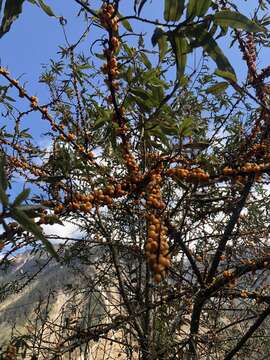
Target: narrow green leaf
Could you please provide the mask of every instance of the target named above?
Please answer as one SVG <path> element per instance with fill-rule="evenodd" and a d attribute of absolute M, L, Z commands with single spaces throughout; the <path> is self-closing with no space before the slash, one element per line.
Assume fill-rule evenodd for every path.
<path fill-rule="evenodd" d="M 245 16 L 240 13 L 236 12 L 233 12 L 229 10 L 224 10 L 217 13 L 213 16 L 214 21 L 219 25 L 224 26 L 229 26 L 235 29 L 239 29 L 244 30 L 248 32 L 265 32 L 268 30 L 267 29 L 261 26 L 260 26 L 253 21 L 252 21 Z"/>
<path fill-rule="evenodd" d="M 139 97 L 143 100 L 147 100 L 151 97 L 151 93 L 149 93 L 145 90 L 140 88 L 133 88 L 129 91 L 135 95 Z"/>
<path fill-rule="evenodd" d="M 212 0 L 190 0 L 187 9 L 187 19 L 193 20 L 192 19 L 196 16 L 200 17 L 204 16 L 210 7 L 212 3 Z"/>
<path fill-rule="evenodd" d="M 177 74 L 179 80 L 183 77 L 187 60 L 188 47 L 188 43 L 186 38 L 184 38 L 182 33 L 170 33 L 169 35 L 169 39 L 172 46 L 172 49 L 175 55 L 177 68 Z"/>
<path fill-rule="evenodd" d="M 221 82 L 217 83 L 210 87 L 206 90 L 206 93 L 217 94 L 221 93 L 225 91 L 229 85 L 227 82 Z"/>
<path fill-rule="evenodd" d="M 9 31 L 12 24 L 19 16 L 22 11 L 22 7 L 24 0 L 9 0 L 5 2 L 4 14 L 0 28 L 0 38 Z"/>
<path fill-rule="evenodd" d="M 43 0 L 38 0 L 39 5 L 42 9 L 48 16 L 52 16 L 54 17 L 56 16 L 50 7 L 46 4 L 45 3 Z"/>
<path fill-rule="evenodd" d="M 7 189 L 8 183 L 5 170 L 6 162 L 6 158 L 4 154 L 3 153 L 0 157 L 0 185 L 4 191 Z"/>
<path fill-rule="evenodd" d="M 183 0 L 165 0 L 165 2 L 164 17 L 165 21 L 178 21 L 183 13 L 184 9 L 185 1 Z"/>
<path fill-rule="evenodd" d="M 122 21 L 121 19 L 121 23 L 126 30 L 130 32 L 133 32 L 132 26 L 131 25 L 127 19 L 123 19 Z M 117 14 L 119 18 L 123 18 L 125 17 L 118 12 Z"/>
<path fill-rule="evenodd" d="M 231 77 L 236 81 L 236 76 L 234 70 L 229 61 L 217 43 L 213 38 L 208 32 L 204 30 L 199 34 L 198 35 L 197 41 L 203 48 L 207 53 L 215 62 L 218 68 L 218 70 L 223 71 L 221 72 L 231 73 Z"/>
<path fill-rule="evenodd" d="M 190 20 L 196 16 L 196 12 L 197 2 L 199 0 L 189 0 L 188 6 L 187 9 L 187 19 L 191 19 Z"/>
<path fill-rule="evenodd" d="M 215 72 L 216 75 L 221 77 L 229 81 L 230 82 L 236 82 L 237 80 L 235 74 L 231 72 L 227 71 L 223 71 L 219 69 L 218 68 Z"/>
<path fill-rule="evenodd" d="M 179 138 L 192 135 L 193 125 L 193 118 L 189 117 L 186 117 L 181 123 L 179 127 Z"/>
<path fill-rule="evenodd" d="M 159 62 L 161 62 L 164 58 L 168 49 L 168 44 L 167 37 L 168 36 L 164 35 L 158 40 L 159 52 Z"/>
<path fill-rule="evenodd" d="M 15 220 L 27 231 L 33 234 L 37 239 L 42 241 L 43 244 L 46 249 L 52 256 L 58 260 L 59 260 L 59 256 L 52 245 L 46 238 L 43 233 L 41 227 L 28 217 L 24 211 L 20 210 L 17 208 L 11 208 L 11 213 Z"/>
<path fill-rule="evenodd" d="M 4 205 L 2 206 L 7 207 L 8 205 L 8 197 L 5 191 L 0 184 L 0 202 Z"/>
<path fill-rule="evenodd" d="M 210 7 L 212 3 L 212 0 L 198 0 L 197 2 L 196 15 L 200 17 L 204 16 L 206 12 L 207 12 Z"/>
<path fill-rule="evenodd" d="M 14 207 L 21 205 L 21 203 L 27 199 L 29 195 L 31 190 L 29 189 L 24 189 L 15 199 L 12 205 Z"/>
<path fill-rule="evenodd" d="M 158 26 L 155 30 L 151 39 L 153 46 L 156 46 L 157 43 L 159 47 L 159 62 L 161 62 L 164 58 L 168 48 L 168 41 L 167 43 L 168 38 L 166 33 L 159 27 Z"/>
<path fill-rule="evenodd" d="M 150 70 L 152 67 L 151 63 L 148 58 L 144 52 L 141 52 L 140 54 L 142 61 L 146 67 Z"/>
<path fill-rule="evenodd" d="M 107 57 L 103 54 L 95 53 L 93 54 L 98 58 L 102 60 L 105 60 L 106 58 Z"/>
<path fill-rule="evenodd" d="M 16 207 L 17 209 L 22 211 L 30 218 L 35 218 L 40 217 L 40 210 L 45 209 L 45 207 L 40 205 L 21 205 Z"/>
<path fill-rule="evenodd" d="M 107 117 L 103 117 L 99 118 L 94 122 L 93 127 L 94 130 L 97 130 L 103 126 L 107 123 L 108 123 L 108 119 L 105 118 Z"/>

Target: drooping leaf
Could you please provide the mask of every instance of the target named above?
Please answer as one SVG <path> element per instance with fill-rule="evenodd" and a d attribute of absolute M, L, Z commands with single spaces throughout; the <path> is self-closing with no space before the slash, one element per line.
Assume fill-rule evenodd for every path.
<path fill-rule="evenodd" d="M 151 39 L 153 45 L 154 47 L 157 43 L 159 47 L 159 62 L 161 62 L 164 58 L 168 48 L 168 41 L 167 33 L 166 33 L 159 27 L 158 26 L 155 30 Z"/>
<path fill-rule="evenodd" d="M 185 1 L 183 0 L 165 0 L 164 17 L 165 21 L 178 21 L 183 13 L 184 9 Z"/>
<path fill-rule="evenodd" d="M 236 81 L 236 77 L 235 72 L 232 66 L 227 58 L 217 43 L 209 33 L 205 30 L 201 30 L 201 31 L 197 33 L 197 39 L 196 37 L 197 46 L 202 46 L 203 48 L 216 64 L 218 68 L 218 70 L 223 72 L 224 73 L 230 73 L 231 79 L 233 79 L 233 81 Z"/>
<path fill-rule="evenodd" d="M 27 199 L 30 193 L 30 189 L 24 189 L 15 199 L 12 205 L 13 206 L 15 207 L 20 205 L 21 203 Z"/>
<path fill-rule="evenodd" d="M 24 0 L 9 0 L 5 2 L 4 14 L 0 28 L 0 38 L 9 31 L 13 22 L 18 18 L 22 11 L 22 7 Z"/>
<path fill-rule="evenodd" d="M 263 32 L 267 31 L 265 28 L 257 24 L 253 21 L 252 21 L 242 14 L 237 12 L 235 12 L 228 10 L 224 10 L 217 13 L 213 16 L 214 21 L 219 25 L 223 26 L 227 26 L 231 27 L 235 29 L 239 29 L 244 30 L 250 32 Z"/>
<path fill-rule="evenodd" d="M 15 207 L 11 209 L 11 213 L 14 219 L 27 231 L 33 234 L 37 239 L 37 240 L 41 240 L 43 244 L 46 249 L 52 256 L 58 260 L 59 260 L 59 257 L 57 253 L 51 243 L 47 240 L 42 231 L 41 227 L 37 224 L 30 218 L 27 216 L 25 212 Z"/>
<path fill-rule="evenodd" d="M 177 71 L 177 76 L 180 80 L 183 76 L 185 71 L 186 61 L 187 63 L 188 44 L 187 39 L 184 37 L 182 33 L 169 33 L 169 39 L 176 59 Z"/>

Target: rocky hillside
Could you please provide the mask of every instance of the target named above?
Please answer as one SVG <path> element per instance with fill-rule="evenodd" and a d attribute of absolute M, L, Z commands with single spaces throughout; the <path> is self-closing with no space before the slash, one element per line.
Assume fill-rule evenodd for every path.
<path fill-rule="evenodd" d="M 85 314 L 87 311 L 89 321 L 94 321 L 96 317 L 102 316 L 102 305 L 97 296 L 93 293 L 89 296 L 79 295 L 76 290 L 76 286 L 81 288 L 87 288 L 87 281 L 91 282 L 94 273 L 89 265 L 80 266 L 75 264 L 62 265 L 44 255 L 36 254 L 32 254 L 29 252 L 24 252 L 11 259 L 10 264 L 0 268 L 0 346 L 5 345 L 13 333 L 19 335 L 35 331 L 34 327 L 39 328 L 40 318 L 47 317 L 60 323 L 64 321 L 68 321 L 72 318 L 78 318 L 80 312 Z M 79 275 L 82 271 L 87 274 L 84 285 Z M 81 305 L 74 309 L 75 303 Z M 82 298 L 78 299 L 78 295 Z"/>

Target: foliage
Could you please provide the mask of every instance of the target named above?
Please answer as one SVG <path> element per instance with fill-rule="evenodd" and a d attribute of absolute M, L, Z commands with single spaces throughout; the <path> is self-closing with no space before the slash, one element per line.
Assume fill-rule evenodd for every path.
<path fill-rule="evenodd" d="M 40 307 L 34 329 L 12 339 L 3 356 L 11 360 L 22 355 L 29 358 L 65 358 L 83 347 L 86 354 L 97 344 L 106 356 L 104 341 L 114 342 L 125 359 L 232 359 L 235 355 L 239 358 L 269 356 L 269 335 L 265 320 L 270 313 L 268 275 L 270 263 L 269 248 L 269 171 L 270 167 L 269 138 L 269 66 L 259 69 L 258 47 L 269 47 L 267 2 L 259 1 L 252 18 L 248 18 L 235 4 L 228 1 L 184 1 L 164 0 L 164 19 L 152 20 L 147 16 L 155 6 L 151 1 L 135 0 L 130 14 L 123 14 L 121 1 L 97 1 L 98 6 L 92 9 L 88 1 L 74 0 L 80 7 L 79 15 L 86 24 L 86 30 L 76 43 L 62 46 L 59 59 L 52 60 L 40 77 L 40 81 L 49 88 L 50 102 L 43 104 L 3 67 L 0 68 L 3 83 L 0 88 L 5 120 L 0 132 L 1 156 L 0 188 L 2 233 L 0 242 L 3 253 L 2 264 L 9 260 L 11 254 L 24 247 L 36 251 L 44 249 L 59 262 L 69 266 L 86 263 L 86 268 L 78 268 L 78 276 L 85 280 L 90 266 L 95 275 L 93 281 L 70 284 L 70 298 L 78 305 L 82 293 L 91 310 L 93 293 L 103 315 L 92 320 L 93 314 L 86 311 L 77 315 L 74 326 L 44 318 Z M 33 113 L 38 114 L 48 125 L 49 150 L 37 146 L 28 129 L 22 128 L 23 118 Z M 46 231 L 50 226 L 71 224 L 76 224 L 78 236 L 54 236 L 64 243 L 56 249 Z M 12 23 L 22 10 L 22 5 L 6 1 L 0 34 L 7 33 Z M 237 49 L 242 62 L 240 72 L 233 68 L 225 42 Z M 14 196 L 14 183 L 19 174 L 25 178 L 25 188 Z M 42 1 L 29 1 L 53 16 L 53 11 Z M 84 40 L 92 45 L 90 55 L 81 50 Z M 148 30 L 143 34 L 136 30 L 141 22 Z M 60 18 L 63 28 L 69 26 Z M 15 120 L 14 129 L 8 123 Z"/>

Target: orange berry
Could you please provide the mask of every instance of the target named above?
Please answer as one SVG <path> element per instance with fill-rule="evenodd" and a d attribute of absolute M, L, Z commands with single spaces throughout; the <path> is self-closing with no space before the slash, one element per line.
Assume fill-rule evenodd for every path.
<path fill-rule="evenodd" d="M 167 258 L 161 255 L 159 258 L 159 263 L 165 267 L 166 268 L 168 268 L 170 265 L 170 260 Z"/>
<path fill-rule="evenodd" d="M 145 249 L 148 251 L 152 252 L 158 249 L 158 243 L 154 241 L 148 241 L 146 245 L 145 244 Z"/>
<path fill-rule="evenodd" d="M 68 141 L 73 141 L 75 138 L 75 134 L 71 133 L 70 132 L 67 136 Z"/>
<path fill-rule="evenodd" d="M 155 274 L 153 278 L 155 283 L 160 283 L 162 280 L 162 276 L 159 274 Z"/>
<path fill-rule="evenodd" d="M 30 100 L 32 103 L 37 103 L 38 101 L 38 97 L 34 96 L 32 96 L 31 95 Z"/>
<path fill-rule="evenodd" d="M 154 240 L 156 240 L 158 237 L 158 233 L 156 233 L 156 232 L 151 230 L 150 232 L 149 230 L 148 237 L 149 238 L 150 238 Z"/>
<path fill-rule="evenodd" d="M 164 266 L 159 263 L 157 263 L 153 265 L 152 268 L 154 273 L 156 273 L 160 274 L 165 270 L 165 266 Z"/>

